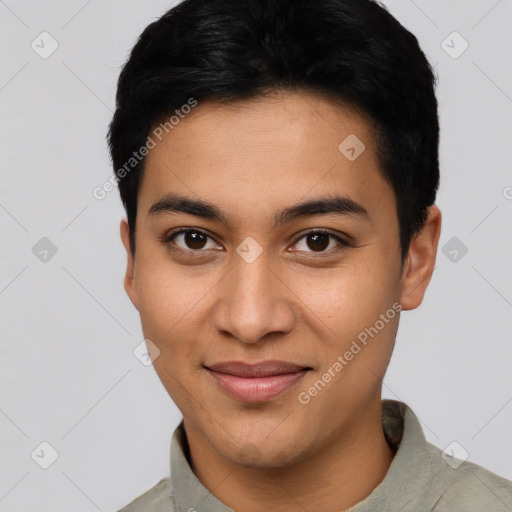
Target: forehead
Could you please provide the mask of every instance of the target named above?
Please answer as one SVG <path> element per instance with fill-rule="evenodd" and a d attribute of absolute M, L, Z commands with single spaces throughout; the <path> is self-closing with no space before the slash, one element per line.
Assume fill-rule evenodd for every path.
<path fill-rule="evenodd" d="M 169 127 L 163 135 L 164 143 L 155 148 L 148 160 L 160 157 L 165 145 L 179 144 L 182 150 L 189 150 L 189 157 L 193 157 L 198 144 L 205 150 L 211 149 L 214 154 L 206 153 L 201 157 L 216 156 L 228 152 L 231 158 L 238 152 L 242 158 L 245 151 L 262 151 L 266 149 L 292 149 L 292 153 L 282 154 L 289 159 L 309 153 L 314 149 L 326 148 L 327 152 L 338 156 L 339 147 L 336 142 L 340 143 L 349 135 L 357 136 L 374 154 L 374 135 L 370 118 L 358 110 L 342 102 L 306 93 L 280 91 L 264 97 L 222 103 L 211 101 L 201 102 L 186 115 L 174 116 L 175 125 Z M 220 143 L 217 148 L 213 148 L 213 143 Z"/>
<path fill-rule="evenodd" d="M 268 97 L 234 102 L 227 104 L 212 102 L 200 103 L 181 119 L 149 152 L 139 194 L 139 209 L 146 212 L 158 197 L 169 191 L 204 199 L 209 198 L 232 208 L 262 211 L 264 204 L 293 203 L 311 196 L 328 193 L 348 194 L 357 202 L 371 202 L 376 193 L 383 200 L 390 199 L 394 204 L 394 197 L 381 173 L 376 155 L 375 135 L 367 117 L 347 106 L 312 94 L 289 92 L 274 94 Z"/>

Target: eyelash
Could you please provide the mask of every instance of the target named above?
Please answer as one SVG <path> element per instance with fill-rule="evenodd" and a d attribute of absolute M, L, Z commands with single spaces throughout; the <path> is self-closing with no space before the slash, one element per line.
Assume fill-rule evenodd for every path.
<path fill-rule="evenodd" d="M 196 250 L 192 249 L 184 249 L 178 246 L 172 245 L 172 240 L 179 235 L 184 233 L 191 232 L 199 233 L 213 240 L 215 239 L 207 232 L 196 228 L 183 228 L 170 233 L 164 236 L 161 241 L 170 250 L 192 254 L 199 256 L 206 250 L 200 249 Z M 331 254 L 347 247 L 351 247 L 351 244 L 350 244 L 339 236 L 329 231 L 321 229 L 313 229 L 299 235 L 293 245 L 295 245 L 304 238 L 310 235 L 317 234 L 329 236 L 333 238 L 339 243 L 341 247 L 336 248 L 325 251 L 315 252 L 306 252 L 314 257 L 322 257 L 323 254 Z"/>

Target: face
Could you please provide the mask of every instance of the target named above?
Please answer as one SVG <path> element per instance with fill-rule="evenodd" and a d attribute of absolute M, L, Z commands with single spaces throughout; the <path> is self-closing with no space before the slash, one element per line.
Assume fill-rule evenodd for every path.
<path fill-rule="evenodd" d="M 263 99 L 223 105 L 201 102 L 149 152 L 138 198 L 135 259 L 129 251 L 126 221 L 120 227 L 129 258 L 124 288 L 139 311 L 144 335 L 160 350 L 153 364 L 163 384 L 184 416 L 187 433 L 201 439 L 219 455 L 234 463 L 265 467 L 276 467 L 297 462 L 326 447 L 342 429 L 348 435 L 361 429 L 371 411 L 380 410 L 381 382 L 394 346 L 400 309 L 415 307 L 421 300 L 431 266 L 435 232 L 414 254 L 415 244 L 403 269 L 401 263 L 395 193 L 379 171 L 374 136 L 366 119 L 353 110 L 312 95 L 283 92 Z"/>

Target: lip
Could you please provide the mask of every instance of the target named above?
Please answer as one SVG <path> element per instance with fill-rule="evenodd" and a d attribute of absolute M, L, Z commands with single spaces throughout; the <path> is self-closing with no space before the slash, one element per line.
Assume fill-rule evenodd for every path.
<path fill-rule="evenodd" d="M 264 402 L 277 397 L 295 386 L 306 374 L 312 368 L 288 362 L 272 360 L 252 364 L 236 361 L 231 361 L 205 366 L 221 389 L 230 397 L 243 402 L 251 403 Z"/>

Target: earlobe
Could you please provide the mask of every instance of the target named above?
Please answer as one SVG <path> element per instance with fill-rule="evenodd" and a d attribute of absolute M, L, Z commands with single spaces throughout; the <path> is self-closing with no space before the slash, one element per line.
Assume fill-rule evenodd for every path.
<path fill-rule="evenodd" d="M 120 224 L 120 231 L 121 239 L 127 255 L 127 265 L 124 280 L 124 288 L 134 306 L 135 306 L 138 311 L 138 302 L 134 276 L 134 256 L 131 251 L 130 244 L 130 232 L 127 220 L 123 218 Z"/>
<path fill-rule="evenodd" d="M 436 257 L 441 228 L 441 213 L 438 207 L 434 205 L 429 208 L 428 217 L 422 229 L 411 241 L 402 276 L 402 288 L 401 303 L 404 310 L 416 309 L 421 303 L 430 280 L 435 266 Z"/>

